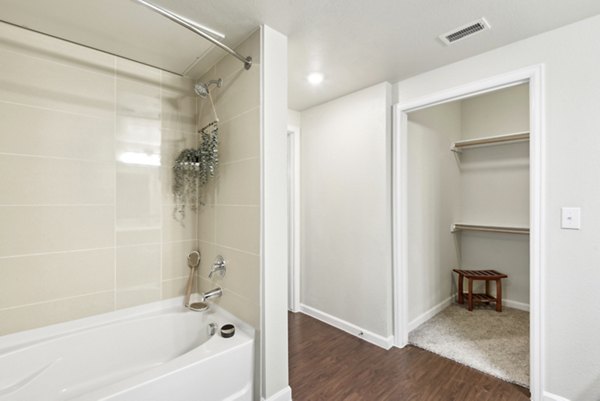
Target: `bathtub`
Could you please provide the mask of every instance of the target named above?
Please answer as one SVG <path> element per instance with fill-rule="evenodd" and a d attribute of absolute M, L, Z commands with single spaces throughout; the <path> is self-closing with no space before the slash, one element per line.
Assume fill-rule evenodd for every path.
<path fill-rule="evenodd" d="M 0 401 L 56 401 L 60 400 L 95 401 L 100 400 L 125 401 L 251 401 L 253 396 L 254 336 L 252 328 L 213 304 L 208 312 L 195 312 L 184 309 L 182 297 L 151 304 L 0 337 Z M 215 323 L 220 327 L 227 322 L 236 325 L 236 334 L 230 338 L 221 338 L 218 329 L 215 335 L 210 335 L 210 323 Z"/>

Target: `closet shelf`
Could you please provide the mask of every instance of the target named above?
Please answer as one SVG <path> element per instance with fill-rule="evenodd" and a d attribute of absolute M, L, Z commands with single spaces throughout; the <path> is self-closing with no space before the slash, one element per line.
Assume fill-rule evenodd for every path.
<path fill-rule="evenodd" d="M 451 232 L 454 233 L 462 231 L 480 231 L 485 232 L 506 233 L 515 234 L 528 235 L 530 231 L 529 228 L 523 227 L 498 226 L 480 225 L 475 225 L 456 223 L 451 225 Z"/>
<path fill-rule="evenodd" d="M 455 152 L 459 152 L 463 149 L 472 147 L 489 145 L 505 143 L 514 142 L 528 141 L 530 137 L 530 133 L 527 131 L 507 134 L 478 138 L 474 139 L 464 140 L 453 142 L 450 149 Z"/>

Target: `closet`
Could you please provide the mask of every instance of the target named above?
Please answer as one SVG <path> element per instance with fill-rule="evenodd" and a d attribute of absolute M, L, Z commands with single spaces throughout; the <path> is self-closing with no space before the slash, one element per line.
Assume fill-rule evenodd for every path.
<path fill-rule="evenodd" d="M 527 335 L 530 281 L 529 266 L 529 199 L 530 195 L 529 168 L 529 89 L 527 84 L 522 84 L 408 113 L 407 160 L 407 264 L 409 341 L 415 344 L 521 385 L 528 385 L 528 341 Z M 496 270 L 509 276 L 503 280 L 503 312 L 496 312 L 494 307 L 479 305 L 471 312 L 466 311 L 466 305 L 457 306 L 457 276 L 451 272 L 455 268 L 471 270 Z M 474 362 L 461 360 L 461 353 L 481 353 Z M 445 331 L 459 337 L 448 341 L 446 352 L 443 348 Z M 485 292 L 484 282 L 475 282 L 474 292 Z M 503 359 L 511 350 L 521 352 L 506 356 L 512 361 L 498 363 L 493 359 Z M 513 335 L 512 325 L 521 326 L 522 332 Z M 490 335 L 490 326 L 497 327 L 497 335 Z M 443 326 L 435 326 L 435 319 L 444 320 Z M 456 351 L 458 343 L 467 348 Z M 427 340 L 437 345 L 430 349 Z M 508 351 L 493 351 L 496 346 Z M 429 325 L 435 333 L 427 333 Z"/>

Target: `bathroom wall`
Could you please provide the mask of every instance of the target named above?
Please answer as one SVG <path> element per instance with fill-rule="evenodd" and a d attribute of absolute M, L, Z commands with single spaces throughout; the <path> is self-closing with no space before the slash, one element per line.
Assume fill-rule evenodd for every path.
<path fill-rule="evenodd" d="M 238 60 L 231 57 L 225 57 L 200 79 L 205 82 L 212 79 L 223 78 L 222 88 L 211 87 L 211 93 L 219 120 L 219 175 L 205 188 L 203 198 L 204 205 L 200 206 L 198 214 L 199 245 L 202 256 L 200 272 L 200 287 L 203 292 L 221 285 L 225 293 L 216 302 L 257 328 L 260 327 L 260 128 L 260 32 L 257 31 L 236 49 L 239 53 L 253 57 L 253 67 L 247 71 Z M 227 272 L 223 279 L 208 280 L 211 265 L 218 254 L 226 258 Z M 200 115 L 200 128 L 214 120 L 214 113 L 209 99 L 200 99 L 198 104 Z"/>
<path fill-rule="evenodd" d="M 356 333 L 363 331 L 368 338 L 384 345 L 392 333 L 391 308 L 391 207 L 390 84 L 382 83 L 312 108 L 302 111 L 301 163 L 301 302 L 303 310 L 328 319 Z"/>
<path fill-rule="evenodd" d="M 596 400 L 600 392 L 600 346 L 597 339 L 600 328 L 600 320 L 596 318 L 600 310 L 600 298 L 596 295 L 600 274 L 597 263 L 600 256 L 600 232 L 597 228 L 600 224 L 600 160 L 598 156 L 600 117 L 600 75 L 597 70 L 600 63 L 600 15 L 410 78 L 395 84 L 395 101 L 403 104 L 428 95 L 540 63 L 544 63 L 544 118 L 545 136 L 542 141 L 544 154 L 542 260 L 544 325 L 543 330 L 544 344 L 544 389 L 549 399 L 560 399 L 555 395 L 572 400 Z M 582 207 L 582 228 L 578 230 L 565 230 L 560 228 L 560 210 L 562 206 Z"/>
<path fill-rule="evenodd" d="M 182 294 L 187 269 L 185 255 L 197 245 L 197 217 L 190 212 L 182 223 L 174 220 L 170 182 L 172 161 L 180 150 L 196 143 L 195 125 L 196 99 L 192 94 L 192 82 L 162 71 L 12 26 L 0 23 L 0 335 L 136 305 Z"/>

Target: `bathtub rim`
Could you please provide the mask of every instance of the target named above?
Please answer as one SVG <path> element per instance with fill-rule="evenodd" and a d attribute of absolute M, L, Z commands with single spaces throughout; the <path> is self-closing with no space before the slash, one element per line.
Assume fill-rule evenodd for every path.
<path fill-rule="evenodd" d="M 59 337 L 134 319 L 157 315 L 166 310 L 180 307 L 184 312 L 184 295 L 132 307 L 112 311 L 77 319 L 8 334 L 0 336 L 0 356 L 15 349 L 32 345 Z M 242 320 L 219 305 L 210 302 L 210 307 L 208 312 L 212 311 L 228 320 L 236 326 L 236 330 L 240 330 L 252 338 L 256 339 L 256 329 L 248 323 Z M 206 313 L 204 312 L 189 312 L 193 313 Z"/>

